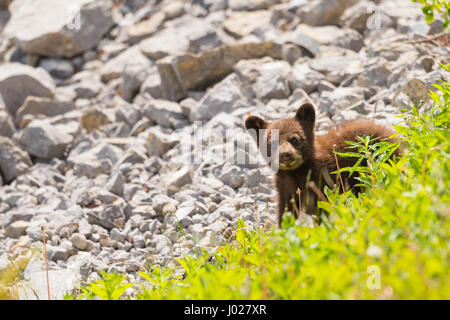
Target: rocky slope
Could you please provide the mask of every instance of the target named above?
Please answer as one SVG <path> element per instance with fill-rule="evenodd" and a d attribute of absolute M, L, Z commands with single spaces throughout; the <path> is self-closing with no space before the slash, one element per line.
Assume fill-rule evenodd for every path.
<path fill-rule="evenodd" d="M 440 20 L 427 26 L 418 6 L 408 0 L 386 1 L 344 0 L 198 0 L 194 1 L 92 0 L 61 1 L 57 0 L 16 0 L 0 2 L 0 226 L 0 271 L 7 266 L 8 255 L 28 255 L 26 248 L 42 248 L 42 225 L 45 231 L 53 295 L 58 297 L 75 282 L 96 279 L 101 270 L 127 273 L 131 281 L 150 264 L 166 264 L 174 258 L 203 248 L 211 250 L 230 236 L 240 217 L 250 226 L 274 222 L 274 195 L 270 170 L 256 161 L 256 153 L 242 121 L 249 112 L 273 119 L 291 115 L 303 101 L 312 100 L 318 112 L 317 130 L 319 134 L 345 120 L 369 117 L 386 124 L 398 122 L 397 113 L 412 99 L 423 99 L 431 84 L 445 77 L 436 62 L 449 63 L 448 35 L 441 35 Z M 42 260 L 34 258 L 25 271 L 25 278 L 45 297 Z"/>

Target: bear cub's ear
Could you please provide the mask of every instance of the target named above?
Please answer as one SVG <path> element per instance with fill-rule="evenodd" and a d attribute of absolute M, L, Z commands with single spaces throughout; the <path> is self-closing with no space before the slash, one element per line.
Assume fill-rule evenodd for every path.
<path fill-rule="evenodd" d="M 245 126 L 247 130 L 253 129 L 257 132 L 262 129 L 267 129 L 268 125 L 268 123 L 263 119 L 257 116 L 249 116 L 245 121 Z"/>
<path fill-rule="evenodd" d="M 303 123 L 312 124 L 314 124 L 315 120 L 315 111 L 314 107 L 311 103 L 307 102 L 307 103 L 302 104 L 297 111 L 295 116 L 297 120 Z"/>

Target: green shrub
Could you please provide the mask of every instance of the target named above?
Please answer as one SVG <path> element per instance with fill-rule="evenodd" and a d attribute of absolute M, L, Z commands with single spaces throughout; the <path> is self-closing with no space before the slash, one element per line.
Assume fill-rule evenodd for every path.
<path fill-rule="evenodd" d="M 413 2 L 419 2 L 422 6 L 422 11 L 425 15 L 425 20 L 429 25 L 435 21 L 436 16 L 440 16 L 443 20 L 443 31 L 449 26 L 450 18 L 450 2 L 447 0 L 410 0 Z"/>

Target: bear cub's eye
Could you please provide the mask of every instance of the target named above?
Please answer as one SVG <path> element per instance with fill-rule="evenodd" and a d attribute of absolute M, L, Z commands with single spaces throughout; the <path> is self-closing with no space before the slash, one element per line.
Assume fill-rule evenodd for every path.
<path fill-rule="evenodd" d="M 300 140 L 296 137 L 291 137 L 289 140 L 290 143 L 295 147 L 299 146 L 300 144 Z"/>

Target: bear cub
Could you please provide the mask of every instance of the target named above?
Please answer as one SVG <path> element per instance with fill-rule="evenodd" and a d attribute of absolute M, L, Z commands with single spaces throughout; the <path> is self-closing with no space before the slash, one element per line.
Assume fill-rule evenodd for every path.
<path fill-rule="evenodd" d="M 271 130 L 278 130 L 278 170 L 274 178 L 275 185 L 277 192 L 277 223 L 280 227 L 285 210 L 300 214 L 303 209 L 307 214 L 316 216 L 318 198 L 324 199 L 323 193 L 326 185 L 331 189 L 337 185 L 342 193 L 342 183 L 347 191 L 350 187 L 356 195 L 360 190 L 355 186 L 358 182 L 354 173 L 350 178 L 348 172 L 342 172 L 340 179 L 338 174 L 330 174 L 337 169 L 334 150 L 339 153 L 356 151 L 349 148 L 345 141 L 356 141 L 356 136 L 370 136 L 378 141 L 385 139 L 393 143 L 398 142 L 398 139 L 390 138 L 395 132 L 384 126 L 376 124 L 371 120 L 361 120 L 349 121 L 324 135 L 315 136 L 315 109 L 311 103 L 304 103 L 297 111 L 294 117 L 281 119 L 273 122 L 269 122 L 257 116 L 250 115 L 245 121 L 246 130 L 255 130 L 257 141 L 261 141 L 259 135 L 263 135 L 270 151 Z M 340 168 L 353 166 L 359 158 L 345 158 L 336 156 Z M 397 148 L 393 155 L 398 155 L 399 149 Z M 360 165 L 367 165 L 363 161 Z"/>

